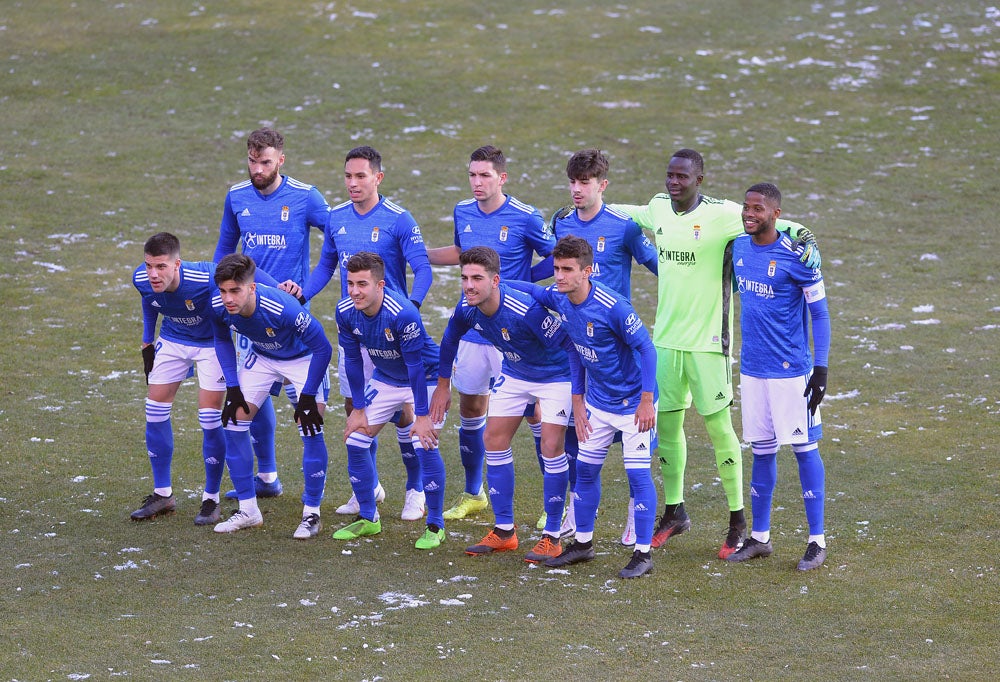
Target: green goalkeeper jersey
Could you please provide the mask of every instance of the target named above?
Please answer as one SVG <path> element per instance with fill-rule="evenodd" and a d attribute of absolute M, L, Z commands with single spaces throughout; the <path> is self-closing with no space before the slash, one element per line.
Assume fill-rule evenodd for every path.
<path fill-rule="evenodd" d="M 741 206 L 731 201 L 717 199 L 702 195 L 700 203 L 690 212 L 678 215 L 674 212 L 669 194 L 659 192 L 645 205 L 616 205 L 612 207 L 627 214 L 638 224 L 652 233 L 658 254 L 658 300 L 654 324 L 653 341 L 655 346 L 685 351 L 718 352 L 729 355 L 733 318 L 731 241 L 744 232 L 741 215 Z"/>

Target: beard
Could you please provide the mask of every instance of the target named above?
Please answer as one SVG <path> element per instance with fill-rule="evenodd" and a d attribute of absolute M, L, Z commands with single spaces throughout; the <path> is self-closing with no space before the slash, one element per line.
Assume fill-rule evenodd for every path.
<path fill-rule="evenodd" d="M 271 186 L 277 178 L 280 171 L 277 168 L 274 172 L 268 175 L 261 175 L 255 176 L 249 173 L 249 176 L 254 187 L 258 190 L 264 190 Z"/>

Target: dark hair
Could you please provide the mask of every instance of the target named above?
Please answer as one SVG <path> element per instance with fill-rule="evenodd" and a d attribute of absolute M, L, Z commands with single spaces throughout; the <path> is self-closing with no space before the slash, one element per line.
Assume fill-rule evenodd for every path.
<path fill-rule="evenodd" d="M 490 162 L 497 173 L 503 173 L 507 171 L 506 163 L 506 159 L 502 150 L 492 145 L 485 145 L 474 150 L 470 156 L 470 162 L 483 161 Z"/>
<path fill-rule="evenodd" d="M 268 128 L 262 128 L 252 132 L 249 136 L 247 142 L 247 149 L 258 153 L 270 147 L 275 149 L 280 152 L 283 152 L 284 140 L 282 134 L 275 130 Z"/>
<path fill-rule="evenodd" d="M 381 172 L 382 168 L 382 158 L 380 153 L 372 147 L 367 145 L 363 145 L 352 149 L 348 152 L 345 159 L 345 163 L 353 159 L 363 159 L 368 161 L 372 171 L 376 173 Z"/>
<path fill-rule="evenodd" d="M 697 175 L 703 175 L 704 171 L 704 161 L 702 155 L 696 151 L 688 148 L 684 148 L 674 152 L 671 158 L 682 158 L 690 160 L 692 163 L 693 169 Z"/>
<path fill-rule="evenodd" d="M 746 190 L 746 194 L 753 192 L 758 193 L 774 203 L 776 207 L 780 207 L 781 203 L 781 193 L 778 187 L 772 183 L 764 182 L 754 184 Z"/>
<path fill-rule="evenodd" d="M 484 246 L 476 246 L 462 252 L 459 258 L 461 266 L 473 264 L 482 266 L 491 276 L 500 274 L 501 261 L 499 255 L 494 249 Z"/>
<path fill-rule="evenodd" d="M 180 242 L 178 238 L 172 234 L 167 232 L 161 232 L 153 235 L 147 239 L 144 245 L 144 253 L 154 257 L 161 256 L 168 256 L 180 258 Z"/>
<path fill-rule="evenodd" d="M 566 170 L 567 175 L 570 180 L 584 180 L 595 179 L 599 181 L 608 177 L 609 163 L 607 156 L 600 149 L 585 149 L 574 153 L 567 163 Z"/>
<path fill-rule="evenodd" d="M 242 253 L 233 253 L 227 255 L 220 260 L 216 267 L 214 278 L 217 285 L 230 280 L 241 284 L 247 284 L 255 279 L 256 266 L 252 258 Z"/>
<path fill-rule="evenodd" d="M 580 237 L 573 235 L 568 235 L 559 239 L 552 251 L 552 255 L 553 259 L 575 259 L 579 264 L 581 269 L 593 265 L 593 249 L 590 243 L 586 240 Z"/>
<path fill-rule="evenodd" d="M 346 264 L 346 268 L 349 273 L 355 273 L 363 271 L 371 271 L 373 278 L 376 282 L 384 279 L 385 267 L 383 259 L 377 254 L 370 252 L 362 251 L 356 253 L 349 258 Z"/>

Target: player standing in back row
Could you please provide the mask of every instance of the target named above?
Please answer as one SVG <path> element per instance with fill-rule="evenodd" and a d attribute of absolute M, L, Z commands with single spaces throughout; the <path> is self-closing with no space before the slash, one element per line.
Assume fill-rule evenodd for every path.
<path fill-rule="evenodd" d="M 503 192 L 507 177 L 506 157 L 498 147 L 487 145 L 474 150 L 470 157 L 468 175 L 473 198 L 459 202 L 454 209 L 454 245 L 427 250 L 432 265 L 458 265 L 460 253 L 475 246 L 488 246 L 500 255 L 503 280 L 533 281 L 540 278 L 532 274 L 532 252 L 544 257 L 551 253 L 555 241 L 545 227 L 544 219 L 538 210 Z M 484 434 L 491 383 L 501 372 L 502 355 L 487 341 L 472 330 L 460 342 L 451 380 L 460 397 L 459 410 L 461 421 L 459 442 L 465 477 L 464 491 L 453 506 L 444 512 L 444 519 L 461 519 L 488 507 L 488 499 L 483 487 L 483 470 L 485 455 Z M 531 428 L 541 432 L 539 424 Z"/>

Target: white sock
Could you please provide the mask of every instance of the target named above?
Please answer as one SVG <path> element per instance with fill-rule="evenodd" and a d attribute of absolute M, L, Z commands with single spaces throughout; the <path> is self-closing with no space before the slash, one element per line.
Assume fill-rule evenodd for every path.
<path fill-rule="evenodd" d="M 584 543 L 591 542 L 593 537 L 593 532 L 582 532 L 578 531 L 575 535 L 575 539 L 577 542 Z"/>
<path fill-rule="evenodd" d="M 815 542 L 820 547 L 826 549 L 825 537 L 824 533 L 819 535 L 809 535 L 807 543 Z"/>
<path fill-rule="evenodd" d="M 764 543 L 769 542 L 770 535 L 769 530 L 765 531 L 757 531 L 755 530 L 751 532 L 751 537 L 759 542 Z"/>
<path fill-rule="evenodd" d="M 239 509 L 249 515 L 252 515 L 259 512 L 256 496 L 245 500 L 239 500 Z"/>
<path fill-rule="evenodd" d="M 302 514 L 303 518 L 308 516 L 312 514 L 320 515 L 320 507 L 316 506 L 315 507 L 311 506 L 304 505 Z"/>
<path fill-rule="evenodd" d="M 172 495 L 172 487 L 168 486 L 169 487 L 158 488 L 154 488 L 154 493 L 159 495 L 163 497 L 168 497 Z"/>
<path fill-rule="evenodd" d="M 272 483 L 277 480 L 278 476 L 277 472 L 268 472 L 264 473 L 258 473 L 256 476 L 266 483 Z"/>

